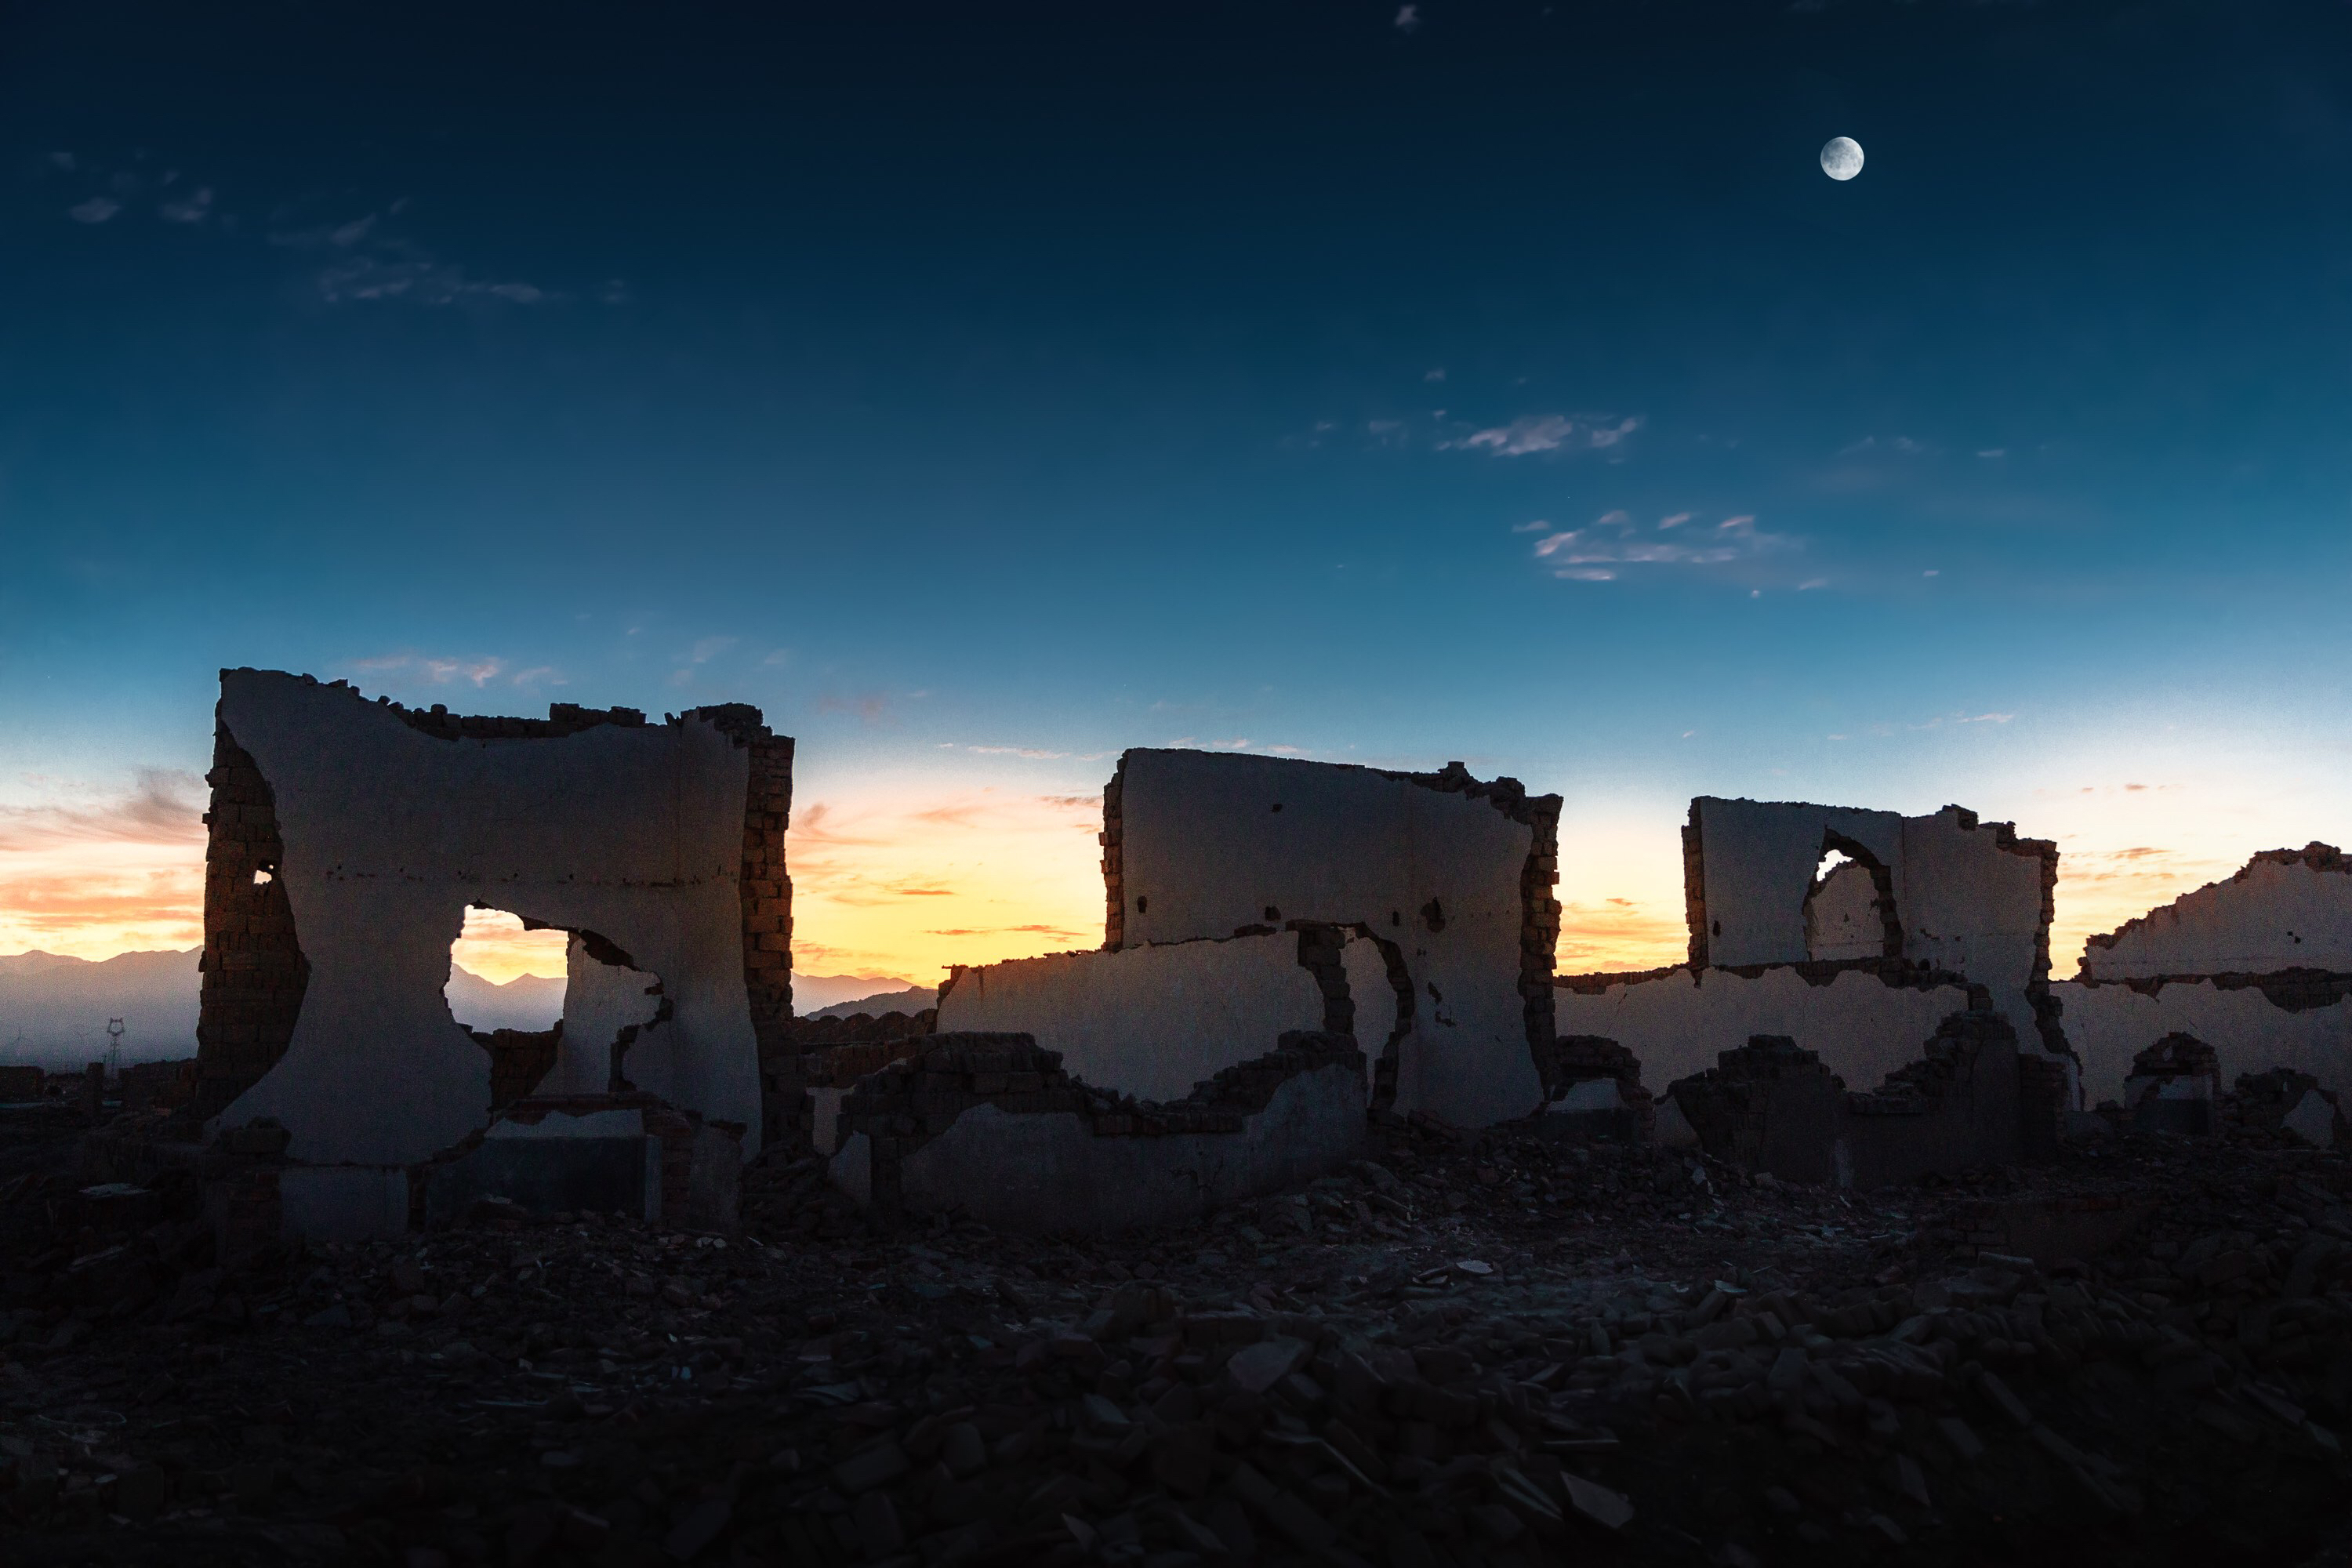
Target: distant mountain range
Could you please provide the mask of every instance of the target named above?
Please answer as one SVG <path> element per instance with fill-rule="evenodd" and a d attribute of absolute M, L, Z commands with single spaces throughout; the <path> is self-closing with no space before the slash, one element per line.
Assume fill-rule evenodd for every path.
<path fill-rule="evenodd" d="M 832 1011 L 837 1005 L 859 1001 L 906 987 L 920 989 L 911 978 L 885 974 L 848 975 L 807 975 L 795 973 L 792 977 L 794 1010 L 800 1016 L 834 1016 Z"/>
<path fill-rule="evenodd" d="M 562 1016 L 567 984 L 564 979 L 521 975 L 505 983 L 494 983 L 457 966 L 444 990 L 454 1017 L 472 1028 L 488 1033 L 497 1029 L 545 1030 Z"/>
<path fill-rule="evenodd" d="M 98 962 L 39 952 L 0 956 L 0 1063 L 32 1063 L 66 1071 L 107 1056 L 109 1018 L 124 1019 L 123 1053 L 125 1061 L 178 1059 L 194 1055 L 200 985 L 197 948 L 180 952 L 135 952 Z M 459 968 L 446 989 L 454 1016 L 475 1029 L 544 1029 L 561 1014 L 564 981 L 525 975 L 499 985 Z M 804 1016 L 918 1010 L 933 1005 L 934 993 L 902 975 L 793 975 L 795 1008 Z"/>
<path fill-rule="evenodd" d="M 893 1012 L 912 1014 L 935 1005 L 937 994 L 934 988 L 912 986 L 906 989 L 857 998 L 803 1013 L 803 1016 L 845 1017 L 862 1013 L 877 1016 Z"/>
<path fill-rule="evenodd" d="M 199 995 L 198 949 L 181 952 L 133 952 L 99 962 L 36 952 L 0 956 L 0 1063 L 35 1063 L 53 1070 L 68 1069 L 107 1058 L 109 1018 L 124 1019 L 123 1057 L 126 1061 L 184 1058 L 194 1054 Z"/>

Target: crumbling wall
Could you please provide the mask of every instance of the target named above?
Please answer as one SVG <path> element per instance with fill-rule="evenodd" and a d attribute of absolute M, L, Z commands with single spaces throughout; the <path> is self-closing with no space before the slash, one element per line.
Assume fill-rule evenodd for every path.
<path fill-rule="evenodd" d="M 557 1058 L 548 1076 L 534 1087 L 541 1094 L 573 1096 L 621 1091 L 634 1081 L 623 1065 L 640 1037 L 670 1016 L 660 976 L 614 961 L 620 955 L 575 933 L 567 944 L 567 980 Z"/>
<path fill-rule="evenodd" d="M 2259 853 L 2229 879 L 2206 885 L 2108 932 L 2088 938 L 2080 976 L 2086 981 L 2141 981 L 2221 975 L 2265 975 L 2298 970 L 2352 976 L 2352 862 L 2333 846 L 2313 842 L 2301 850 L 2280 849 Z"/>
<path fill-rule="evenodd" d="M 2010 824 L 1981 825 L 1975 814 L 1953 805 L 1926 817 L 1814 805 L 1697 797 L 1685 833 L 1686 890 L 1695 963 L 1726 970 L 1852 958 L 1868 936 L 1855 918 L 1824 926 L 1821 915 L 1853 911 L 1861 901 L 1859 877 L 1872 877 L 1883 923 L 1880 953 L 1982 984 L 2024 1042 L 2045 1037 L 2033 999 L 2046 985 L 2057 851 L 2049 841 L 2020 839 Z M 1832 849 L 1846 854 L 1864 869 L 1858 874 L 1842 867 L 1817 889 L 1815 868 Z"/>
<path fill-rule="evenodd" d="M 1895 813 L 1784 803 L 1698 797 L 1692 801 L 1686 847 L 1695 844 L 1699 887 L 1696 917 L 1704 930 L 1704 953 L 1695 961 L 1719 968 L 1803 963 L 1815 958 L 1807 942 L 1806 908 L 1817 868 L 1828 849 L 1838 848 L 1861 862 L 1896 868 L 1902 858 L 1904 819 Z"/>
<path fill-rule="evenodd" d="M 1780 964 L 1746 972 L 1679 966 L 1644 975 L 1564 978 L 1559 990 L 1557 1020 L 1561 1034 L 1599 1036 L 1622 1044 L 1641 1062 L 1643 1079 L 1654 1093 L 1679 1079 L 1708 1069 L 1719 1053 L 1757 1036 L 1790 1037 L 1849 1082 L 1874 1082 L 1916 1059 L 1921 1045 L 1945 1016 L 1970 1005 L 1969 985 L 1958 975 L 1926 973 L 1898 961 L 1874 964 Z"/>
<path fill-rule="evenodd" d="M 2263 851 L 2229 879 L 2207 885 L 2086 942 L 2080 979 L 2050 987 L 2064 1010 L 2066 1032 L 2082 1058 L 2085 1098 L 2093 1102 L 2120 1099 L 2136 1057 L 2165 1036 L 2186 1033 L 2214 1049 L 2222 1083 L 2283 1068 L 2309 1076 L 2332 1093 L 2352 1092 L 2352 862 L 2332 846 L 2315 842 L 2299 850 Z"/>
<path fill-rule="evenodd" d="M 1540 1068 L 1552 1041 L 1551 967 L 1557 923 L 1557 796 L 1529 797 L 1515 780 L 1475 781 L 1458 763 L 1433 775 L 1190 750 L 1129 751 L 1105 796 L 1104 864 L 1109 907 L 1107 943 L 1118 949 L 1238 935 L 1301 921 L 1362 928 L 1394 945 L 1414 1003 L 1381 1092 L 1401 1112 L 1423 1110 L 1455 1125 L 1478 1126 L 1528 1113 L 1544 1100 Z"/>
<path fill-rule="evenodd" d="M 257 996 L 282 1012 L 288 986 L 206 985 L 198 1069 L 207 1084 L 243 1088 L 220 1112 L 224 1125 L 273 1117 L 289 1131 L 294 1159 L 403 1165 L 450 1150 L 489 1122 L 490 1058 L 448 1014 L 442 982 L 468 904 L 512 910 L 530 924 L 596 934 L 617 962 L 658 976 L 672 1015 L 627 1056 L 630 1080 L 676 1109 L 757 1135 L 761 1116 L 754 1011 L 788 1014 L 788 895 L 782 879 L 782 808 L 788 805 L 789 742 L 764 734 L 755 710 L 731 705 L 648 726 L 639 715 L 557 706 L 546 721 L 416 713 L 287 673 L 224 670 L 215 786 L 215 869 L 208 873 L 207 949 L 233 976 L 253 898 L 230 883 L 279 889 L 287 931 L 265 932 L 275 973 L 292 973 L 295 952 L 309 970 L 284 1043 L 273 1058 Z M 247 815 L 267 806 L 278 837 L 274 847 Z"/>
<path fill-rule="evenodd" d="M 2050 989 L 2063 1006 L 2067 1037 L 2081 1059 L 2084 1099 L 2090 1104 L 2120 1100 L 2136 1055 L 2167 1035 L 2184 1032 L 2212 1045 L 2221 1059 L 2223 1082 L 2282 1067 L 2308 1074 L 2335 1093 L 2352 1092 L 2352 996 L 2338 991 L 2332 1001 L 2315 1006 L 2282 1006 L 2258 984 L 2228 984 L 2207 979 L 2137 984 L 2057 982 Z"/>
<path fill-rule="evenodd" d="M 1865 1188 L 1910 1183 L 1927 1173 L 1951 1174 L 1972 1168 L 2014 1163 L 2024 1145 L 2017 1034 L 2003 1015 L 1979 1007 L 1948 1015 L 1913 1053 L 1915 1059 L 1871 1092 L 1849 1092 L 1844 1079 L 1787 1037 L 1760 1035 L 1719 1054 L 1716 1067 L 1671 1085 L 1672 1099 L 1709 1153 L 1746 1170 L 1800 1184 Z"/>
<path fill-rule="evenodd" d="M 884 1214 L 961 1211 L 991 1226 L 1024 1231 L 1106 1231 L 1195 1221 L 1215 1205 L 1268 1193 L 1328 1172 L 1361 1151 L 1368 1085 L 1364 1058 L 1349 1036 L 1297 1031 L 1282 1037 L 1274 1051 L 1227 1068 L 1181 1100 L 1155 1103 L 1109 1094 L 1068 1075 L 1057 1056 L 1020 1033 L 944 1033 L 927 1038 L 917 1052 L 861 1079 L 840 1108 L 842 1140 L 830 1165 L 835 1185 Z"/>
<path fill-rule="evenodd" d="M 1696 797 L 1682 836 L 1690 963 L 1648 973 L 1565 976 L 1558 983 L 1557 1027 L 1626 1047 L 1653 1092 L 1677 1083 L 1707 1102 L 1661 1107 L 1660 1134 L 1677 1136 L 1733 1103 L 1778 1104 L 1775 1159 L 1816 1179 L 1837 1159 L 1839 1179 L 1853 1180 L 1857 1157 L 1895 1172 L 1910 1158 L 1949 1163 L 1954 1147 L 2050 1152 L 2072 1095 L 2073 1062 L 2047 981 L 2057 849 L 1954 805 L 1925 817 L 1834 806 Z M 1999 1018 L 2005 1045 L 1959 1047 L 1943 1025 L 1957 1016 Z M 1952 1060 L 1977 1061 L 1986 1048 L 2010 1052 L 2009 1066 L 1950 1075 Z M 1890 1089 L 1847 1102 L 1843 1083 L 1885 1080 Z"/>
<path fill-rule="evenodd" d="M 310 973 L 299 944 L 286 885 L 279 875 L 284 851 L 271 784 L 223 721 L 216 725 L 210 805 L 205 817 L 207 837 L 195 1115 L 207 1118 L 230 1103 L 276 1065 L 291 1039 Z"/>
<path fill-rule="evenodd" d="M 1329 974 L 1331 944 L 1307 931 L 1055 954 L 954 970 L 940 994 L 938 1008 L 941 1032 L 1021 1032 L 1060 1057 L 1065 1069 L 1093 1086 L 1154 1100 L 1180 1099 L 1221 1069 L 1261 1055 L 1286 1031 L 1355 1032 L 1348 967 Z"/>

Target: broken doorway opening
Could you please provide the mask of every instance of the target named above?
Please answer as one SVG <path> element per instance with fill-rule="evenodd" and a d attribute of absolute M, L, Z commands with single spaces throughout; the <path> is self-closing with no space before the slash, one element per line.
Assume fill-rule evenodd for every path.
<path fill-rule="evenodd" d="M 502 1109 L 530 1094 L 588 1095 L 625 1092 L 632 1089 L 624 1059 L 631 1047 L 671 1015 L 659 976 L 638 969 L 627 953 L 596 933 L 552 926 L 513 912 L 478 906 L 467 908 L 461 934 L 452 944 L 450 975 L 445 993 L 454 1017 L 492 1058 L 492 1109 Z"/>
<path fill-rule="evenodd" d="M 1891 872 L 1877 858 L 1858 842 L 1832 830 L 1824 830 L 1821 857 L 1802 906 L 1807 957 L 1814 962 L 1843 962 L 1902 956 L 1902 930 L 1895 910 Z"/>
<path fill-rule="evenodd" d="M 503 1107 L 530 1092 L 554 1068 L 560 1050 L 568 991 L 568 931 L 535 927 L 512 912 L 475 905 L 466 910 L 460 935 L 451 943 L 451 964 L 444 993 L 453 1017 L 491 1058 L 491 1104 Z"/>

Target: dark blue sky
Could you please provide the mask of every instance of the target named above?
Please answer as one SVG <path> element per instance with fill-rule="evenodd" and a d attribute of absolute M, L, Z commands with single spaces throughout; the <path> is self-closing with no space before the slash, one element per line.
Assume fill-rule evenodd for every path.
<path fill-rule="evenodd" d="M 2352 10 L 2341 5 L 1398 5 L 728 7 L 251 5 L 230 18 L 85 0 L 9 10 L 0 71 L 0 849 L 29 854 L 182 796 L 167 772 L 204 767 L 218 666 L 282 666 L 467 710 L 751 700 L 803 741 L 803 800 L 834 806 L 1090 791 L 1119 746 L 1187 741 L 1422 766 L 1456 757 L 1568 795 L 1594 878 L 1565 890 L 1601 947 L 1667 942 L 1605 900 L 1678 917 L 1670 825 L 1699 790 L 1929 809 L 1956 798 L 2064 841 L 2078 893 L 2101 857 L 2151 850 L 2191 883 L 2253 847 L 2346 833 L 2346 520 L 2352 479 Z M 1853 182 L 1826 180 L 1816 153 L 1843 133 L 1869 154 Z M 64 915 L 0 923 L 0 949 L 57 942 Z"/>

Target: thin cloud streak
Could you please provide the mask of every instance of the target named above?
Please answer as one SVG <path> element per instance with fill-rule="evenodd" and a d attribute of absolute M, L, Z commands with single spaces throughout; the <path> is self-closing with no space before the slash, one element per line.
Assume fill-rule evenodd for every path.
<path fill-rule="evenodd" d="M 1520 416 L 1506 425 L 1475 431 L 1455 441 L 1440 444 L 1444 447 L 1486 452 L 1497 456 L 1510 457 L 1564 451 L 1604 450 L 1618 447 L 1643 426 L 1640 416 L 1628 416 L 1611 423 L 1608 416 L 1572 416 L 1555 415 Z"/>

